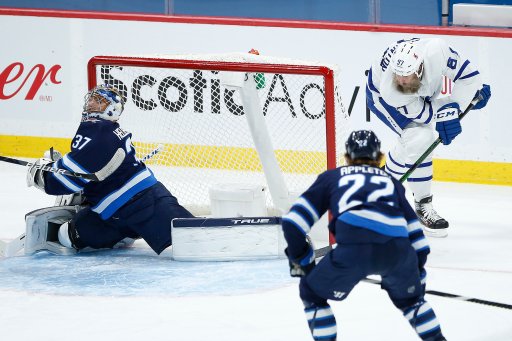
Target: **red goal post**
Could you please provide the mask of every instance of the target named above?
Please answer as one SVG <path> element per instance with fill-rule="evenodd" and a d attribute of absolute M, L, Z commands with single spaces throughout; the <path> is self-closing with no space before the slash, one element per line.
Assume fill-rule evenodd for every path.
<path fill-rule="evenodd" d="M 104 83 L 116 86 L 127 99 L 125 110 L 120 120 L 122 127 L 132 133 L 139 155 L 145 155 L 159 145 L 164 145 L 163 151 L 149 162 L 157 177 L 187 207 L 197 214 L 208 214 L 208 189 L 218 182 L 243 183 L 259 183 L 270 191 L 266 200 L 269 214 L 275 214 L 276 198 L 279 193 L 287 196 L 290 202 L 311 184 L 320 172 L 341 165 L 342 159 L 336 156 L 343 151 L 348 128 L 348 117 L 339 90 L 340 74 L 337 66 L 319 63 L 240 53 L 217 55 L 142 56 L 95 56 L 88 63 L 88 88 Z M 255 116 L 255 128 L 248 122 L 250 116 Z"/>

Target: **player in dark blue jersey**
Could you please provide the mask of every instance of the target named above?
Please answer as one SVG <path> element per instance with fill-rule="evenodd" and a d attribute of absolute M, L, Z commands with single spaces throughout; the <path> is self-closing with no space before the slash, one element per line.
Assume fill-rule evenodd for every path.
<path fill-rule="evenodd" d="M 73 193 L 82 193 L 85 199 L 86 207 L 78 212 L 74 218 L 60 227 L 58 235 L 60 244 L 80 250 L 89 247 L 94 249 L 111 248 L 125 238 L 143 238 L 158 255 L 172 243 L 170 223 L 173 218 L 192 217 L 192 214 L 179 204 L 177 200 L 155 177 L 150 169 L 136 157 L 135 149 L 131 141 L 132 134 L 122 129 L 117 122 L 124 108 L 124 99 L 117 89 L 106 85 L 96 87 L 87 93 L 80 125 L 71 143 L 71 152 L 56 161 L 43 158 L 37 161 L 35 165 L 54 165 L 51 167 L 82 173 L 95 173 L 101 175 L 102 181 L 91 181 L 39 170 L 34 165 L 28 169 L 27 184 L 38 188 L 51 195 L 61 195 Z"/>
<path fill-rule="evenodd" d="M 401 310 L 422 340 L 445 340 L 434 312 L 424 298 L 426 273 L 424 267 L 430 250 L 415 212 L 406 199 L 405 190 L 401 183 L 384 171 L 378 168 L 383 156 L 380 150 L 380 142 L 372 131 L 363 130 L 352 132 L 346 143 L 345 159 L 348 165 L 327 171 L 319 175 L 316 181 L 299 198 L 293 205 L 289 213 L 284 216 L 282 226 L 288 246 L 286 252 L 290 262 L 290 274 L 294 277 L 301 277 L 299 288 L 309 326 L 314 340 L 334 341 L 337 337 L 336 319 L 327 300 L 344 300 L 357 283 L 369 275 L 381 275 L 382 287 L 388 294 L 395 306 Z M 307 236 L 312 226 L 327 210 L 331 215 L 329 230 L 335 236 L 337 247 L 331 251 L 316 265 L 314 251 Z"/>

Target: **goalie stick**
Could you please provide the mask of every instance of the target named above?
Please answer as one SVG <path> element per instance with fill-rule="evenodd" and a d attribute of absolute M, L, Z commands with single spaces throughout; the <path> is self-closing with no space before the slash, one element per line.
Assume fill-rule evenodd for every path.
<path fill-rule="evenodd" d="M 106 169 L 118 168 L 116 167 L 120 160 L 122 161 L 121 157 L 124 158 L 120 153 L 116 152 L 116 153 L 110 162 L 101 170 L 97 172 L 93 173 L 81 173 L 70 171 L 65 169 L 57 168 L 53 168 L 49 166 L 37 165 L 36 168 L 44 171 L 78 178 L 82 178 L 87 180 L 96 181 L 101 181 L 105 179 L 105 178 L 112 173 L 103 171 Z M 16 164 L 29 167 L 35 164 L 34 163 L 21 160 L 4 156 L 0 156 L 0 161 Z M 164 146 L 160 145 L 141 160 L 143 162 L 147 160 L 155 155 L 160 152 L 163 147 Z"/>
<path fill-rule="evenodd" d="M 16 238 L 8 242 L 0 240 L 0 258 L 5 257 L 11 257 L 15 255 L 24 248 L 25 244 L 25 238 L 27 234 L 23 233 Z M 163 149 L 163 145 L 160 144 L 152 151 L 141 159 L 142 162 L 146 161 L 152 157 L 157 154 Z M 26 164 L 15 162 L 16 164 L 27 165 L 31 165 L 31 163 L 20 160 L 8 158 L 7 159 L 23 162 Z M 53 148 L 50 148 L 50 153 L 53 159 Z M 5 161 L 4 159 L 5 157 L 0 156 L 0 160 Z M 61 173 L 60 174 L 68 175 L 69 174 Z"/>
<path fill-rule="evenodd" d="M 69 171 L 65 169 L 60 169 L 42 165 L 37 165 L 36 168 L 44 171 L 63 175 L 95 181 L 101 181 L 95 173 L 80 173 Z M 0 156 L 0 161 L 8 162 L 9 163 L 16 164 L 29 167 L 35 164 L 34 163 L 21 160 L 3 156 Z"/>

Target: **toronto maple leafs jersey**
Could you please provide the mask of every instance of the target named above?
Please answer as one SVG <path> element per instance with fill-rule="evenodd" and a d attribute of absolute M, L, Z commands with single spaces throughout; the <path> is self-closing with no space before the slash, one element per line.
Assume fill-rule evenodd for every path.
<path fill-rule="evenodd" d="M 81 173 L 95 173 L 103 169 L 112 159 L 118 150 L 122 149 L 124 156 L 121 163 L 117 169 L 102 181 L 97 182 L 79 178 L 71 177 L 56 173 L 45 173 L 45 192 L 54 195 L 68 194 L 82 191 L 92 210 L 100 215 L 102 219 L 107 219 L 136 194 L 157 183 L 156 179 L 151 171 L 136 156 L 135 149 L 131 141 L 132 134 L 122 129 L 117 122 L 94 118 L 83 121 L 80 125 L 71 143 L 71 151 L 53 164 L 53 168 L 60 168 Z"/>
<path fill-rule="evenodd" d="M 305 236 L 309 233 L 311 228 L 322 216 L 326 211 L 330 211 L 329 231 L 333 233 L 338 244 L 371 243 L 384 243 L 393 238 L 409 238 L 417 252 L 428 251 L 428 244 L 423 234 L 421 226 L 414 211 L 405 197 L 405 190 L 402 184 L 380 168 L 364 165 L 358 166 L 343 166 L 320 174 L 316 180 L 296 201 L 289 212 L 283 218 L 282 226 L 288 245 L 288 253 L 292 258 L 300 257 L 306 247 Z"/>
<path fill-rule="evenodd" d="M 394 120 L 399 124 L 390 127 L 398 133 L 410 121 L 427 124 L 431 122 L 436 111 L 445 105 L 451 103 L 456 103 L 462 112 L 468 106 L 482 86 L 481 76 L 475 66 L 470 60 L 465 58 L 457 51 L 447 45 L 445 41 L 437 38 L 427 39 L 414 38 L 409 41 L 415 41 L 418 46 L 418 51 L 422 52 L 424 66 L 420 89 L 414 94 L 404 94 L 397 90 L 393 83 L 393 72 L 389 64 L 398 44 L 405 40 L 398 41 L 387 48 L 381 57 L 372 64 L 368 74 L 366 91 L 369 108 L 375 113 Z M 453 84 L 451 96 L 439 96 L 442 90 L 443 76 L 451 80 Z"/>

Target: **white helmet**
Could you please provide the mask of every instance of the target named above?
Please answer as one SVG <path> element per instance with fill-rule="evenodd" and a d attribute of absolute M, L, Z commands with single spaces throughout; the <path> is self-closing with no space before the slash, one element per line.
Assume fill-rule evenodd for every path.
<path fill-rule="evenodd" d="M 391 66 L 392 70 L 396 75 L 401 76 L 408 76 L 414 74 L 420 79 L 423 72 L 423 54 L 419 50 L 418 45 L 414 42 L 406 41 L 408 42 L 403 42 L 397 45 L 394 53 L 391 59 Z"/>
<path fill-rule="evenodd" d="M 92 117 L 97 117 L 112 121 L 117 121 L 121 115 L 124 109 L 125 100 L 118 89 L 106 84 L 103 84 L 95 87 L 86 94 L 82 117 L 85 119 Z M 107 101 L 108 105 L 103 111 L 98 111 L 97 107 L 91 107 L 91 104 L 96 102 L 90 98 L 97 98 L 101 101 L 103 99 Z"/>

